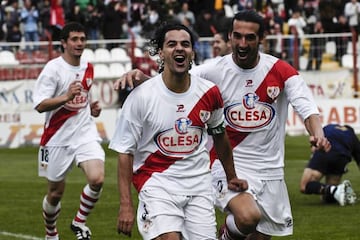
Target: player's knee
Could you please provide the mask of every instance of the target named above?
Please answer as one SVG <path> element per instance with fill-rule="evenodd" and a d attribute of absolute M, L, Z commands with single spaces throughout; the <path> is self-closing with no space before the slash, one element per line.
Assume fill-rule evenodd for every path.
<path fill-rule="evenodd" d="M 249 211 L 242 212 L 241 214 L 238 214 L 233 217 L 235 217 L 235 221 L 241 230 L 245 233 L 249 233 L 255 231 L 256 227 L 259 222 L 261 218 L 261 212 L 257 209 L 249 209 Z"/>
<path fill-rule="evenodd" d="M 93 181 L 89 182 L 89 185 L 92 190 L 98 192 L 102 189 L 103 184 L 103 180 L 105 179 L 98 178 L 98 179 L 95 180 L 95 178 Z"/>
<path fill-rule="evenodd" d="M 56 206 L 60 201 L 63 195 L 63 191 L 59 190 L 55 190 L 53 191 L 49 191 L 47 197 L 48 195 L 48 201 L 51 205 Z"/>

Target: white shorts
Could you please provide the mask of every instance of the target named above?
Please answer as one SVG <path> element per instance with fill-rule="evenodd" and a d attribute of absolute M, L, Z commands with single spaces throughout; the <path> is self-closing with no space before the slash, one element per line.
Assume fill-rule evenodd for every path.
<path fill-rule="evenodd" d="M 286 185 L 284 179 L 274 180 L 265 180 L 257 179 L 250 175 L 246 175 L 238 173 L 238 177 L 248 180 L 249 189 L 246 191 L 253 196 L 257 203 L 262 214 L 262 217 L 256 229 L 261 233 L 273 236 L 284 236 L 293 234 L 293 221 L 290 203 Z M 227 211 L 226 206 L 232 198 L 240 193 L 228 190 L 226 178 L 224 171 L 221 164 L 214 164 L 212 169 L 213 183 L 213 188 L 215 196 L 215 204 L 221 211 Z"/>
<path fill-rule="evenodd" d="M 100 144 L 96 141 L 87 143 L 74 148 L 70 146 L 63 147 L 51 146 L 41 146 L 38 153 L 38 170 L 39 176 L 44 177 L 51 181 L 57 182 L 63 180 L 69 170 L 71 170 L 73 162 L 78 166 L 81 162 L 89 160 L 105 160 L 105 154 L 103 149 Z"/>
<path fill-rule="evenodd" d="M 139 231 L 144 240 L 150 240 L 164 233 L 171 232 L 181 232 L 184 240 L 216 240 L 216 225 L 215 212 L 212 195 L 202 195 L 190 196 L 169 194 L 169 193 L 162 189 L 145 189 L 139 192 L 139 200 L 137 214 L 137 222 Z"/>

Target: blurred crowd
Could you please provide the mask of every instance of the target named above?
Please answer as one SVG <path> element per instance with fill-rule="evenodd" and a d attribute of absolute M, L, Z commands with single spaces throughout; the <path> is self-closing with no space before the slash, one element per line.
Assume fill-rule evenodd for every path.
<path fill-rule="evenodd" d="M 6 1 L 2 0 L 0 11 L 0 42 L 19 42 L 23 39 L 27 42 L 35 42 L 43 40 L 59 40 L 59 32 L 66 22 L 75 21 L 82 23 L 86 27 L 89 40 L 108 39 L 124 39 L 132 37 L 147 39 L 160 22 L 167 20 L 176 20 L 190 27 L 197 38 L 212 38 L 216 32 L 221 32 L 227 29 L 230 19 L 235 12 L 245 8 L 253 8 L 265 17 L 267 25 L 266 34 L 277 35 L 293 34 L 293 28 L 300 37 L 305 34 L 350 32 L 350 26 L 358 31 L 358 18 L 360 11 L 359 3 L 355 0 L 346 1 L 341 0 L 248 0 L 104 0 L 11 0 Z M 200 61 L 211 57 L 211 41 L 199 41 L 196 47 Z M 272 54 L 283 58 L 292 53 L 291 50 L 292 42 L 287 42 L 290 51 L 284 52 L 284 44 L 278 44 L 274 40 L 270 49 Z M 316 61 L 320 51 L 311 55 Z M 107 44 L 108 49 L 116 47 L 116 44 Z M 320 46 L 324 43 L 320 40 L 313 43 Z M 339 49 L 339 57 L 343 54 Z"/>

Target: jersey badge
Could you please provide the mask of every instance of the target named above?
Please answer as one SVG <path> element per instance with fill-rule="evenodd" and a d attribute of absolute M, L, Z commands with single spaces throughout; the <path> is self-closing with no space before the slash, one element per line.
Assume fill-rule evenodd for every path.
<path fill-rule="evenodd" d="M 199 115 L 200 119 L 203 123 L 207 122 L 210 118 L 211 114 L 209 111 L 204 110 L 200 110 Z"/>
<path fill-rule="evenodd" d="M 177 120 L 176 120 L 175 124 L 175 128 L 178 133 L 181 134 L 186 134 L 188 132 L 188 128 L 192 123 L 193 122 L 189 119 L 185 118 L 181 118 Z"/>
<path fill-rule="evenodd" d="M 277 98 L 280 93 L 280 88 L 277 86 L 270 86 L 272 87 L 268 87 L 267 90 L 267 94 L 270 98 L 274 100 L 275 99 Z"/>
<path fill-rule="evenodd" d="M 93 80 L 92 78 L 86 78 L 86 83 L 88 88 L 90 88 L 92 84 Z"/>

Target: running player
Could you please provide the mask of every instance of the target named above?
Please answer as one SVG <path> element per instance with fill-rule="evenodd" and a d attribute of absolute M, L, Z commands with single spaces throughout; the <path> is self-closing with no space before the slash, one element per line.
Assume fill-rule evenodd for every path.
<path fill-rule="evenodd" d="M 322 195 L 323 202 L 328 203 L 338 202 L 342 206 L 349 204 L 355 204 L 357 198 L 355 193 L 352 188 L 349 180 L 345 180 L 341 183 L 341 178 L 347 171 L 347 165 L 354 159 L 360 168 L 360 142 L 352 127 L 347 125 L 330 124 L 323 127 L 325 135 L 331 143 L 332 147 L 328 153 L 312 149 L 313 153 L 303 173 L 300 183 L 300 189 L 303 194 L 315 194 Z M 320 182 L 323 177 L 325 177 L 325 183 Z"/>
<path fill-rule="evenodd" d="M 62 55 L 48 62 L 40 74 L 36 82 L 34 92 L 34 108 L 40 113 L 46 112 L 44 131 L 41 139 L 39 153 L 39 175 L 48 178 L 48 191 L 43 200 L 42 209 L 46 232 L 46 239 L 58 240 L 59 236 L 56 224 L 61 208 L 60 202 L 64 193 L 66 176 L 74 163 L 83 170 L 88 182 L 80 195 L 80 206 L 70 226 L 77 239 L 86 240 L 90 239 L 91 230 L 85 225 L 87 218 L 100 196 L 104 179 L 104 163 L 105 155 L 100 143 L 100 139 L 93 117 L 99 116 L 101 109 L 98 102 L 90 102 L 89 93 L 93 79 L 93 66 L 89 63 L 81 60 L 81 55 L 86 45 L 85 28 L 78 23 L 68 23 L 61 31 L 61 41 Z"/>
<path fill-rule="evenodd" d="M 218 87 L 208 81 L 189 74 L 189 70 L 194 57 L 194 39 L 190 30 L 183 25 L 177 24 L 166 24 L 158 28 L 152 43 L 161 60 L 160 69 L 161 74 L 156 76 L 132 91 L 125 101 L 122 112 L 119 117 L 116 130 L 109 147 L 119 152 L 118 165 L 118 181 L 120 196 L 120 207 L 117 226 L 118 232 L 130 236 L 134 223 L 135 211 L 131 194 L 131 181 L 138 192 L 139 203 L 137 210 L 137 219 L 138 229 L 143 239 L 170 239 L 175 240 L 216 239 L 216 224 L 211 183 L 210 160 L 206 144 L 209 133 L 212 137 L 222 165 L 225 170 L 229 191 L 239 192 L 247 189 L 247 182 L 236 178 L 231 149 L 224 127 L 223 102 Z"/>
<path fill-rule="evenodd" d="M 274 236 L 282 236 L 291 235 L 293 231 L 293 221 L 290 204 L 284 177 L 284 152 L 285 130 L 289 104 L 293 107 L 302 119 L 309 134 L 309 142 L 320 150 L 329 151 L 331 145 L 325 136 L 320 122 L 318 109 L 311 93 L 304 80 L 292 66 L 277 58 L 259 51 L 260 45 L 264 38 L 265 24 L 263 19 L 255 10 L 244 10 L 235 14 L 232 21 L 229 37 L 232 47 L 232 53 L 201 65 L 193 69 L 192 73 L 209 80 L 217 84 L 224 100 L 224 113 L 227 124 L 226 128 L 233 149 L 234 159 L 237 176 L 246 179 L 249 184 L 248 192 L 236 193 L 227 190 L 227 184 L 221 165 L 216 160 L 212 166 L 213 180 L 213 185 L 216 190 L 216 205 L 227 213 L 226 221 L 219 234 L 220 239 L 250 239 L 267 240 Z M 134 81 L 138 83 L 149 78 L 136 69 L 123 75 L 115 84 L 115 89 L 134 86 Z M 212 150 L 212 159 L 217 159 L 216 154 Z"/>

